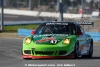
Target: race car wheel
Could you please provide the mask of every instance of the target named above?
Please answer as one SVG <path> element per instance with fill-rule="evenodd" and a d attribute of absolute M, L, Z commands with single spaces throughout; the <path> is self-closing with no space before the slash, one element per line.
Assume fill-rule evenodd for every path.
<path fill-rule="evenodd" d="M 89 50 L 88 55 L 84 55 L 81 57 L 86 58 L 91 58 L 93 53 L 93 41 L 90 42 L 90 46 Z"/>
<path fill-rule="evenodd" d="M 89 54 L 88 53 L 87 57 L 92 57 L 93 51 L 93 41 L 91 41 L 90 45 Z"/>
<path fill-rule="evenodd" d="M 79 58 L 79 47 L 78 42 L 75 46 L 74 51 L 74 57 L 75 59 Z"/>

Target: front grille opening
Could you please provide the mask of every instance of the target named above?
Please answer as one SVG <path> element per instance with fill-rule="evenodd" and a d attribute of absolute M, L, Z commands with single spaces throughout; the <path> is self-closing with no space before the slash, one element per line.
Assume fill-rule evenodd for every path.
<path fill-rule="evenodd" d="M 46 55 L 53 55 L 54 53 L 54 51 L 35 51 L 35 54 L 39 54 Z"/>
<path fill-rule="evenodd" d="M 24 53 L 27 54 L 31 54 L 31 50 L 24 50 Z"/>
<path fill-rule="evenodd" d="M 63 55 L 67 53 L 67 51 L 59 51 L 58 55 L 59 53 L 59 55 Z"/>

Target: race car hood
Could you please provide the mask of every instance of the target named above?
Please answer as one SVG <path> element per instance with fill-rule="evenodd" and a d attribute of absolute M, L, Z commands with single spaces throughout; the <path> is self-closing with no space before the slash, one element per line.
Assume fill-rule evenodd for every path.
<path fill-rule="evenodd" d="M 33 42 L 35 42 L 37 44 L 47 44 L 45 45 L 49 44 L 47 45 L 56 44 L 60 42 L 68 36 L 67 34 L 44 34 L 42 35 L 38 34 L 40 35 L 36 34 L 33 36 Z"/>

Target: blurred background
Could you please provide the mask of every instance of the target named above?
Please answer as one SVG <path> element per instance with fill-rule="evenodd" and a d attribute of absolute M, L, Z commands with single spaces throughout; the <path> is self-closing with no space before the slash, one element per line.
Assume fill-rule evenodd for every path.
<path fill-rule="evenodd" d="M 35 11 L 39 12 L 38 15 L 34 16 L 30 15 L 32 16 L 27 15 L 23 15 L 19 14 L 21 15 L 11 14 L 4 14 L 4 21 L 6 22 L 11 21 L 9 22 L 13 21 L 15 22 L 16 21 L 27 21 L 25 22 L 29 21 L 27 22 L 32 21 L 51 21 L 59 18 L 55 16 L 58 16 L 57 12 L 58 13 L 59 11 L 59 3 L 58 1 L 60 0 L 3 0 L 4 2 L 4 9 L 15 10 L 20 10 L 29 11 L 33 12 L 31 11 Z M 86 31 L 90 31 L 91 33 L 91 31 L 98 32 L 100 31 L 99 14 L 98 15 L 99 16 L 94 16 L 96 17 L 92 16 L 93 11 L 94 12 L 98 12 L 99 13 L 100 11 L 100 0 L 62 0 L 63 5 L 62 9 L 63 7 L 63 14 L 65 14 L 63 19 L 65 20 L 63 21 L 83 21 L 81 22 L 93 21 L 94 23 L 94 27 L 90 26 L 84 26 L 84 30 Z M 54 17 L 53 13 L 50 17 L 43 16 L 39 16 L 41 12 L 57 13 L 55 15 Z M 79 14 L 83 15 L 83 17 L 84 18 L 79 17 L 81 18 L 68 18 L 69 14 L 68 16 L 69 13 L 72 17 L 75 13 L 76 15 Z M 88 17 L 84 17 L 85 15 Z M 45 15 L 47 13 L 43 14 Z"/>
<path fill-rule="evenodd" d="M 58 0 L 4 0 L 4 4 L 5 8 L 16 9 L 22 10 L 21 9 L 25 10 L 29 10 L 42 11 L 49 11 L 54 12 L 58 11 L 58 7 L 59 3 L 58 5 Z M 64 13 L 79 13 L 78 11 L 81 7 L 82 9 L 82 0 L 63 0 L 63 9 Z M 83 0 L 84 5 L 83 3 L 84 6 L 83 8 L 84 8 L 83 12 L 86 14 L 91 14 L 91 12 L 95 10 L 99 10 L 100 6 L 100 1 L 98 0 Z"/>

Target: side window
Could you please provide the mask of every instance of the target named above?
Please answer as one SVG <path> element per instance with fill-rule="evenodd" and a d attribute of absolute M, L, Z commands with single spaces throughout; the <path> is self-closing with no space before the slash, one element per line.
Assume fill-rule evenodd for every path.
<path fill-rule="evenodd" d="M 84 33 L 84 29 L 83 31 L 82 27 L 80 27 L 82 33 Z"/>
<path fill-rule="evenodd" d="M 84 33 L 84 31 L 81 26 L 77 26 L 77 31 Z"/>
<path fill-rule="evenodd" d="M 59 33 L 65 34 L 69 34 L 70 33 L 69 30 L 69 26 L 65 25 L 63 26 L 59 26 Z"/>
<path fill-rule="evenodd" d="M 76 29 L 74 25 L 70 27 L 71 34 L 76 34 L 76 30 L 74 29 Z"/>
<path fill-rule="evenodd" d="M 79 26 L 77 26 L 77 31 L 81 32 L 81 30 Z"/>

